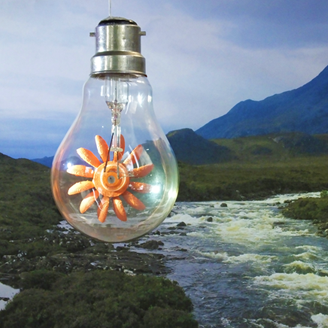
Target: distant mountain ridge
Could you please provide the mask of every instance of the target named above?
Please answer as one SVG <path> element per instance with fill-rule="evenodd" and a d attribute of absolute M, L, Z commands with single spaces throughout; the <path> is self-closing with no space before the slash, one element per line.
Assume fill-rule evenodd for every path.
<path fill-rule="evenodd" d="M 196 134 L 192 129 L 186 128 L 187 129 L 176 130 L 167 134 L 167 137 L 176 156 L 177 160 L 190 164 L 198 165 L 205 164 L 210 164 L 223 162 L 231 160 L 234 158 L 231 151 L 226 147 L 219 145 L 214 142 L 205 139 Z M 36 159 L 32 161 L 42 164 L 51 168 L 54 156 L 51 157 L 47 157 Z M 77 164 L 79 159 L 72 158 L 72 163 Z"/>
<path fill-rule="evenodd" d="M 203 165 L 232 162 L 256 161 L 260 158 L 273 161 L 300 156 L 319 156 L 328 154 L 328 134 L 316 135 L 311 135 L 299 132 L 270 134 L 262 136 L 253 136 L 230 139 L 222 139 L 208 140 L 198 135 L 191 129 L 174 130 L 166 135 L 174 151 L 178 161 L 192 165 Z M 47 166 L 51 167 L 53 157 L 46 157 L 45 158 L 31 160 Z M 80 164 L 81 159 L 77 157 L 71 157 L 70 162 L 73 164 Z"/>
<path fill-rule="evenodd" d="M 268 97 L 261 101 L 246 100 L 241 102 L 236 105 L 226 114 L 209 122 L 195 132 L 206 139 L 233 138 L 249 136 L 262 135 L 273 133 L 303 132 L 311 135 L 328 133 L 328 65 L 320 74 L 308 83 L 299 88 Z"/>
<path fill-rule="evenodd" d="M 50 156 L 52 157 L 45 157 L 36 159 L 32 159 L 32 161 L 36 162 L 43 165 L 51 168 L 52 167 L 52 163 L 54 158 L 54 156 Z"/>
<path fill-rule="evenodd" d="M 177 160 L 190 164 L 197 165 L 218 163 L 225 162 L 231 160 L 235 157 L 230 149 L 226 147 L 205 139 L 198 135 L 191 129 L 185 128 L 187 129 L 176 130 L 171 132 L 166 135 L 176 156 Z"/>

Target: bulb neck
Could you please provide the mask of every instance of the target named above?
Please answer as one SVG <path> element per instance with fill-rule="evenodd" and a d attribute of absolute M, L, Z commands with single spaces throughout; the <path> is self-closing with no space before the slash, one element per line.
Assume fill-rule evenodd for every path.
<path fill-rule="evenodd" d="M 118 17 L 108 17 L 100 22 L 96 28 L 95 33 L 89 34 L 96 37 L 96 53 L 91 60 L 91 76 L 99 75 L 108 73 L 117 74 L 133 74 L 146 76 L 145 58 L 141 54 L 141 36 L 145 34 L 134 21 Z"/>

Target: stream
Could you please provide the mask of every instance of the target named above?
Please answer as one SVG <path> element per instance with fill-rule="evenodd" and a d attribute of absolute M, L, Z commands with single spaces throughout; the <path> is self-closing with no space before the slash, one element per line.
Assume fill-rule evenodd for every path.
<path fill-rule="evenodd" d="M 170 216 L 160 225 L 155 233 L 140 239 L 139 243 L 152 239 L 165 243 L 160 249 L 152 251 L 131 246 L 130 249 L 137 252 L 151 252 L 164 254 L 170 273 L 166 276 L 171 280 L 175 280 L 183 288 L 194 304 L 194 315 L 202 328 L 303 328 L 312 327 L 323 328 L 328 327 L 328 239 L 317 236 L 315 226 L 309 221 L 299 221 L 283 217 L 279 208 L 285 201 L 305 197 L 319 197 L 319 193 L 279 195 L 260 201 L 246 201 L 180 202 L 175 204 Z M 0 283 L 0 298 L 11 297 L 18 291 Z M 0 309 L 5 306 L 3 299 L 0 303 Z"/>
<path fill-rule="evenodd" d="M 164 253 L 171 271 L 167 278 L 177 281 L 194 303 L 194 314 L 201 327 L 212 328 L 220 327 L 233 328 L 246 327 L 283 328 L 328 327 L 328 239 L 316 236 L 316 229 L 310 221 L 299 221 L 283 217 L 279 208 L 284 201 L 298 198 L 302 196 L 318 197 L 319 193 L 306 194 L 280 195 L 265 200 L 239 202 L 235 201 L 217 202 L 182 202 L 175 205 L 171 216 L 165 220 L 158 230 L 158 234 L 151 238 L 163 241 L 164 247 L 156 252 Z M 176 227 L 183 221 L 187 226 Z"/>

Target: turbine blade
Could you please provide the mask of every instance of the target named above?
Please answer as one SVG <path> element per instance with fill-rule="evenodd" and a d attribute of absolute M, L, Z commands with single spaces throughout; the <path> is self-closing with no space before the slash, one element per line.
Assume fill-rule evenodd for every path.
<path fill-rule="evenodd" d="M 131 162 L 135 164 L 139 159 L 144 149 L 142 145 L 138 145 L 129 155 L 124 161 L 123 163 L 126 165 L 129 165 Z"/>
<path fill-rule="evenodd" d="M 68 191 L 68 195 L 72 195 L 77 194 L 90 189 L 94 188 L 94 185 L 92 181 L 81 181 L 76 183 L 72 186 L 70 187 Z"/>
<path fill-rule="evenodd" d="M 97 135 L 96 134 L 95 139 L 96 143 L 98 152 L 103 162 L 106 162 L 109 150 L 108 144 L 107 143 L 101 136 Z"/>
<path fill-rule="evenodd" d="M 127 217 L 126 212 L 124 208 L 123 203 L 120 198 L 116 197 L 115 197 L 112 199 L 113 203 L 113 208 L 116 215 L 121 221 L 127 221 Z"/>
<path fill-rule="evenodd" d="M 76 150 L 78 151 L 77 152 L 82 159 L 89 164 L 95 167 L 97 167 L 101 165 L 100 161 L 98 159 L 91 151 L 84 148 L 80 148 Z"/>
<path fill-rule="evenodd" d="M 139 182 L 133 182 L 131 181 L 129 185 L 129 188 L 134 191 L 141 193 L 148 193 L 152 190 L 151 189 L 152 186 L 148 184 Z"/>
<path fill-rule="evenodd" d="M 105 222 L 107 216 L 109 205 L 109 197 L 105 196 L 104 196 L 101 201 L 100 206 L 99 206 L 97 214 L 98 214 L 98 220 L 103 223 L 104 222 Z"/>
<path fill-rule="evenodd" d="M 67 169 L 67 173 L 78 176 L 83 177 L 89 178 L 93 178 L 94 171 L 93 171 L 91 167 L 89 167 L 82 165 L 74 165 Z"/>
<path fill-rule="evenodd" d="M 93 190 L 83 199 L 80 205 L 80 211 L 82 214 L 86 212 L 96 200 L 99 196 L 99 192 L 97 190 Z"/>
<path fill-rule="evenodd" d="M 150 173 L 153 170 L 154 166 L 153 164 L 147 164 L 138 168 L 133 169 L 132 171 L 133 177 L 144 177 Z"/>
<path fill-rule="evenodd" d="M 143 210 L 145 209 L 145 205 L 136 197 L 131 193 L 127 191 L 125 191 L 122 195 L 126 202 L 132 207 L 138 210 Z"/>

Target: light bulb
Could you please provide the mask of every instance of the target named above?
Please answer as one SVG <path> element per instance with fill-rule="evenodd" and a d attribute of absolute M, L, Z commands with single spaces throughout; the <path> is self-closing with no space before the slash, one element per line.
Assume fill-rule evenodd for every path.
<path fill-rule="evenodd" d="M 91 60 L 91 74 L 84 86 L 83 104 L 81 111 L 59 147 L 53 161 L 51 179 L 54 198 L 59 209 L 66 220 L 76 229 L 94 238 L 108 242 L 122 242 L 137 238 L 156 228 L 169 214 L 177 197 L 178 185 L 178 171 L 175 157 L 167 139 L 156 119 L 153 108 L 152 90 L 145 74 L 145 59 L 140 53 L 140 37 L 145 34 L 135 22 L 122 18 L 109 17 L 99 23 L 94 34 L 96 38 L 96 53 Z"/>

